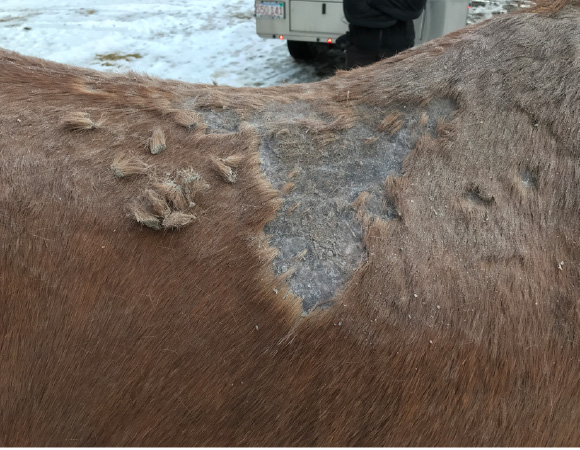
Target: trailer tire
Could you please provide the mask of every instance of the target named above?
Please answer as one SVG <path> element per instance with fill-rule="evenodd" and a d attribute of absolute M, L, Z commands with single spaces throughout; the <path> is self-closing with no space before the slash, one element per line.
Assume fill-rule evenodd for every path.
<path fill-rule="evenodd" d="M 311 60 L 318 56 L 319 52 L 316 43 L 311 42 L 299 41 L 288 40 L 287 42 L 288 50 L 291 56 L 296 59 L 303 60 Z"/>

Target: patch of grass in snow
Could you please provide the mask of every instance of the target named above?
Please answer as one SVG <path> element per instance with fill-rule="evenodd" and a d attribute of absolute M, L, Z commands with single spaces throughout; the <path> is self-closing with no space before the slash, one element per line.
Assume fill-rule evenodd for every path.
<path fill-rule="evenodd" d="M 12 21 L 17 20 L 21 20 L 25 18 L 23 17 L 9 17 L 11 16 L 4 18 L 0 18 L 0 23 L 3 23 Z"/>
<path fill-rule="evenodd" d="M 101 63 L 101 65 L 106 66 L 111 66 L 115 65 L 110 62 L 115 61 L 123 60 L 129 62 L 133 61 L 133 60 L 142 58 L 142 55 L 138 53 L 125 54 L 117 53 L 111 53 L 107 54 L 97 54 L 96 57 Z"/>
<path fill-rule="evenodd" d="M 253 13 L 251 13 L 245 12 L 247 13 L 239 12 L 241 13 L 237 13 L 233 14 L 233 17 L 237 19 L 244 20 L 249 20 L 253 19 Z"/>
<path fill-rule="evenodd" d="M 523 9 L 534 7 L 536 4 L 534 0 L 474 0 L 470 1 L 471 7 L 468 14 L 468 24 L 472 24 L 492 17 L 499 14 L 508 13 Z"/>
<path fill-rule="evenodd" d="M 6 23 L 16 21 L 23 22 L 30 18 L 38 14 L 29 14 L 31 15 L 23 16 L 14 16 L 0 17 L 0 23 Z M 19 24 L 12 24 L 8 26 L 16 26 Z"/>

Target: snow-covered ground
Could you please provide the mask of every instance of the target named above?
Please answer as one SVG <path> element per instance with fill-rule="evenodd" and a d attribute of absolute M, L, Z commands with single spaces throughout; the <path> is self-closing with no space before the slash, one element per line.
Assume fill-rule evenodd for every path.
<path fill-rule="evenodd" d="M 315 63 L 297 62 L 289 56 L 284 41 L 262 39 L 255 34 L 254 0 L 2 0 L 0 4 L 0 47 L 29 55 L 69 64 L 102 70 L 120 72 L 131 70 L 155 76 L 199 83 L 216 83 L 234 86 L 263 86 L 316 81 L 329 76 L 343 63 L 339 52 L 333 52 Z M 473 0 L 469 19 L 470 23 L 488 18 L 495 14 L 530 4 L 531 0 Z"/>

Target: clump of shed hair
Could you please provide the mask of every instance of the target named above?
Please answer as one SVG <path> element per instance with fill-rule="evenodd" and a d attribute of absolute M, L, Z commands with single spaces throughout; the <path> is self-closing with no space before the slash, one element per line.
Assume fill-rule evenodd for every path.
<path fill-rule="evenodd" d="M 397 112 L 393 112 L 386 116 L 381 122 L 377 128 L 378 131 L 386 131 L 392 135 L 399 131 L 403 127 L 404 123 L 401 119 L 401 114 Z"/>
<path fill-rule="evenodd" d="M 119 154 L 114 158 L 110 167 L 116 177 L 120 178 L 124 178 L 132 176 L 145 174 L 149 168 L 148 164 L 131 154 Z"/>
<path fill-rule="evenodd" d="M 232 168 L 238 168 L 242 163 L 246 157 L 246 156 L 240 153 L 236 153 L 225 158 L 221 160 L 224 164 Z"/>
<path fill-rule="evenodd" d="M 182 228 L 187 225 L 197 217 L 193 214 L 189 214 L 177 211 L 173 211 L 164 218 L 162 224 L 163 228 L 170 229 L 178 229 Z"/>
<path fill-rule="evenodd" d="M 198 173 L 191 169 L 177 171 L 163 179 L 155 182 L 144 191 L 136 202 L 132 203 L 129 208 L 132 217 L 139 223 L 155 230 L 168 229 L 180 229 L 192 222 L 197 217 L 193 214 L 193 210 L 196 206 L 194 199 L 197 194 L 209 188 L 209 186 Z"/>
<path fill-rule="evenodd" d="M 63 127 L 70 131 L 75 131 L 92 130 L 98 128 L 99 124 L 95 122 L 91 119 L 89 114 L 85 112 L 71 112 L 67 113 L 63 119 Z"/>
<path fill-rule="evenodd" d="M 194 198 L 200 193 L 209 189 L 210 187 L 199 173 L 192 169 L 177 170 L 174 175 L 170 180 L 173 180 L 182 189 L 185 196 L 191 205 L 194 205 Z"/>
<path fill-rule="evenodd" d="M 148 146 L 151 154 L 156 155 L 162 152 L 166 149 L 166 142 L 165 135 L 161 127 L 157 126 L 154 129 L 151 136 L 148 141 Z"/>
<path fill-rule="evenodd" d="M 165 180 L 154 184 L 155 190 L 165 197 L 173 206 L 175 209 L 182 210 L 195 206 L 195 203 L 189 200 L 186 196 L 181 186 L 177 184 L 172 180 Z"/>
<path fill-rule="evenodd" d="M 224 160 L 216 157 L 212 157 L 211 159 L 213 171 L 224 181 L 232 184 L 236 182 L 237 174 L 229 165 L 225 164 Z"/>
<path fill-rule="evenodd" d="M 150 212 L 145 209 L 144 205 L 140 204 L 136 202 L 130 205 L 129 209 L 131 214 L 137 222 L 145 226 L 155 230 L 160 230 L 162 227 L 159 218 Z"/>
<path fill-rule="evenodd" d="M 165 217 L 171 213 L 171 209 L 169 204 L 167 200 L 164 195 L 155 190 L 151 189 L 146 189 L 145 193 L 150 206 L 155 214 L 160 217 Z"/>
<path fill-rule="evenodd" d="M 179 125 L 183 127 L 191 130 L 200 129 L 205 129 L 206 127 L 201 116 L 197 113 L 192 111 L 184 110 L 178 110 L 173 113 L 173 118 L 175 122 Z"/>

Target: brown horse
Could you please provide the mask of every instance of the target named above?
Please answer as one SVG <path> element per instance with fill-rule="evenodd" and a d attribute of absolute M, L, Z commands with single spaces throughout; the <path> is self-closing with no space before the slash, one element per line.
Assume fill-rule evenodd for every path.
<path fill-rule="evenodd" d="M 128 75 L 105 74 L 0 51 L 0 446 L 348 445 L 580 445 L 580 3 L 574 0 L 483 22 L 366 68 L 341 73 L 320 83 L 259 89 L 206 86 Z"/>

